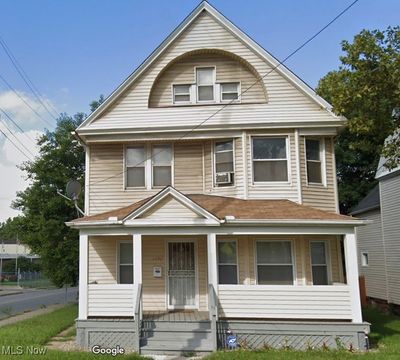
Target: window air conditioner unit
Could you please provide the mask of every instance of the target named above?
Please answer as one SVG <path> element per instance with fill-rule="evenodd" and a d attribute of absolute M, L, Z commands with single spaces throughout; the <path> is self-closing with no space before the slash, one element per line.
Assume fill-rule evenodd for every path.
<path fill-rule="evenodd" d="M 220 173 L 216 173 L 216 184 L 218 185 L 231 184 L 232 182 L 232 173 L 230 172 L 218 172 Z"/>

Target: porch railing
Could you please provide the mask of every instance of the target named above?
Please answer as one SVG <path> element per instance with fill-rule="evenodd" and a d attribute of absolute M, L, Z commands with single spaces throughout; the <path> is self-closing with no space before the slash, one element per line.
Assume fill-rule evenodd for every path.
<path fill-rule="evenodd" d="M 224 317 L 239 318 L 275 318 L 298 319 L 320 319 L 353 320 L 350 286 L 346 285 L 311 286 L 261 285 L 219 285 L 218 290 L 219 312 L 220 316 Z"/>
<path fill-rule="evenodd" d="M 140 352 L 140 343 L 141 333 L 142 311 L 142 285 L 140 282 L 137 286 L 136 298 L 135 303 L 134 313 L 135 329 L 135 348 L 139 354 Z"/>
<path fill-rule="evenodd" d="M 211 323 L 211 327 L 213 342 L 213 350 L 217 350 L 217 331 L 218 309 L 218 301 L 215 289 L 213 285 L 209 283 L 208 287 L 209 303 L 209 311 Z"/>

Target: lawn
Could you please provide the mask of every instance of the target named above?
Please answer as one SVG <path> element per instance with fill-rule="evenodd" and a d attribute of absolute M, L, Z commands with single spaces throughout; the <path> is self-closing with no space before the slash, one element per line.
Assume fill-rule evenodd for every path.
<path fill-rule="evenodd" d="M 364 312 L 364 319 L 372 324 L 372 332 L 370 336 L 373 349 L 366 354 L 352 353 L 345 351 L 307 351 L 303 352 L 287 350 L 234 351 L 218 352 L 208 356 L 207 360 L 226 360 L 230 359 L 245 360 L 320 360 L 396 360 L 400 359 L 400 318 L 383 314 L 375 309 L 369 309 Z M 11 346 L 22 346 L 26 351 L 26 347 L 34 346 L 43 349 L 48 341 L 62 331 L 72 326 L 77 315 L 77 305 L 70 305 L 44 315 L 39 316 L 0 328 L 0 355 L 3 348 L 1 359 L 30 359 L 34 358 L 41 359 L 69 360 L 80 359 L 115 359 L 115 357 L 102 355 L 96 355 L 85 352 L 68 352 L 49 350 L 43 355 L 33 356 L 28 354 L 20 355 L 4 355 L 4 347 Z M 134 360 L 144 359 L 134 354 L 122 357 L 126 359 Z M 74 331 L 70 330 L 66 336 L 74 335 Z"/>
<path fill-rule="evenodd" d="M 246 350 L 218 352 L 211 355 L 206 358 L 208 360 L 225 360 L 229 359 L 242 360 L 320 360 L 379 360 L 400 360 L 400 318 L 392 315 L 386 315 L 375 309 L 370 308 L 364 311 L 364 320 L 372 323 L 370 338 L 372 349 L 367 353 L 352 353 L 348 351 L 304 351 L 304 352 L 288 350 L 282 350 L 246 351 Z"/>
<path fill-rule="evenodd" d="M 23 355 L 9 355 L 5 354 L 5 347 L 12 346 L 16 353 L 18 350 L 17 346 L 21 346 L 26 351 L 31 346 L 43 349 L 46 343 L 57 334 L 73 325 L 77 315 L 77 305 L 70 305 L 54 311 L 50 313 L 31 318 L 14 324 L 5 326 L 0 328 L 0 359 L 24 359 L 30 359 L 34 358 L 41 359 L 61 360 L 86 359 L 115 359 L 115 357 L 102 355 L 97 355 L 85 352 L 66 352 L 51 350 L 47 350 L 44 355 L 38 355 L 34 356 L 26 353 Z M 124 357 L 124 359 L 143 359 L 143 358 L 133 354 Z"/>

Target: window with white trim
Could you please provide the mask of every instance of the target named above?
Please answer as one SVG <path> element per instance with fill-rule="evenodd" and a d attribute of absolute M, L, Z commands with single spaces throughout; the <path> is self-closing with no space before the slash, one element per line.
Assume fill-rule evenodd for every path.
<path fill-rule="evenodd" d="M 288 181 L 288 166 L 287 143 L 287 137 L 253 137 L 252 140 L 253 174 L 253 183 L 262 182 L 284 182 Z"/>
<path fill-rule="evenodd" d="M 146 165 L 146 150 L 145 146 L 131 146 L 126 148 L 126 188 L 142 188 L 146 186 L 146 177 L 145 173 Z"/>
<path fill-rule="evenodd" d="M 172 159 L 173 157 L 172 152 L 172 148 L 171 144 L 164 144 L 160 145 L 154 145 L 152 148 L 152 183 L 153 187 L 162 187 L 172 185 Z"/>
<path fill-rule="evenodd" d="M 307 171 L 307 177 L 308 183 L 322 184 L 322 171 L 321 148 L 321 144 L 320 140 L 312 139 L 306 139 L 306 149 Z"/>
<path fill-rule="evenodd" d="M 294 266 L 292 252 L 292 241 L 256 241 L 256 255 L 257 277 L 257 283 L 264 285 L 293 285 L 294 281 Z"/>
<path fill-rule="evenodd" d="M 215 163 L 214 166 L 215 170 L 215 174 L 230 172 L 233 177 L 234 167 L 234 150 L 233 139 L 228 140 L 218 141 L 214 142 L 214 150 L 215 154 L 214 159 Z M 232 181 L 230 185 L 234 182 L 232 177 Z"/>
<path fill-rule="evenodd" d="M 215 75 L 215 67 L 205 67 L 203 68 L 196 68 L 196 75 L 197 97 L 197 101 L 202 102 L 207 102 L 214 101 L 214 97 Z"/>
<path fill-rule="evenodd" d="M 220 86 L 221 97 L 221 101 L 231 101 L 238 100 L 239 98 L 239 82 L 230 82 L 228 83 L 221 83 Z"/>
<path fill-rule="evenodd" d="M 328 270 L 327 243 L 324 241 L 311 241 L 310 244 L 312 270 L 313 285 L 329 285 Z"/>
<path fill-rule="evenodd" d="M 365 251 L 364 250 L 361 254 L 361 264 L 364 268 L 365 267 L 369 266 L 369 253 Z"/>
<path fill-rule="evenodd" d="M 218 278 L 219 284 L 237 284 L 238 282 L 237 254 L 237 244 L 235 240 L 227 241 L 222 240 L 217 242 L 218 250 Z"/>
<path fill-rule="evenodd" d="M 188 103 L 192 102 L 191 101 L 191 85 L 189 84 L 180 85 L 176 84 L 178 85 L 173 85 L 173 99 L 175 104 Z"/>
<path fill-rule="evenodd" d="M 119 242 L 118 255 L 119 253 L 118 260 L 118 283 L 123 284 L 133 284 L 133 246 L 132 242 Z"/>

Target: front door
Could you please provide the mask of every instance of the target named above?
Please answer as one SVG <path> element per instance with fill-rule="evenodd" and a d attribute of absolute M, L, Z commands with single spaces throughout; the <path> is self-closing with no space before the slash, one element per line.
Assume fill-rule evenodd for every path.
<path fill-rule="evenodd" d="M 195 242 L 172 242 L 174 241 L 168 243 L 168 307 L 173 309 L 178 308 L 184 309 L 187 308 L 196 308 L 196 275 L 195 252 Z"/>

